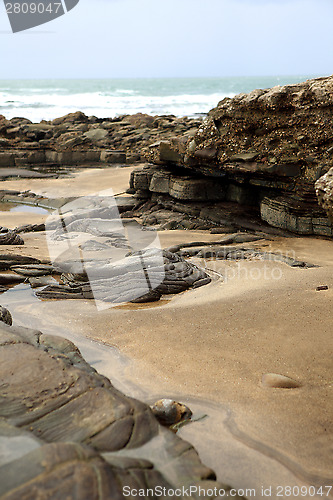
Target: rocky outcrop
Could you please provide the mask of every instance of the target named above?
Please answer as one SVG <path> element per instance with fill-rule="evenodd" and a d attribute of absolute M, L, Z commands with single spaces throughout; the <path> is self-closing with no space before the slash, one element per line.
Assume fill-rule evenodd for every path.
<path fill-rule="evenodd" d="M 141 150 L 156 140 L 167 140 L 175 134 L 187 137 L 192 137 L 202 121 L 172 116 L 154 117 L 139 113 L 135 115 L 127 115 L 115 118 L 100 119 L 93 116 L 88 118 L 83 112 L 75 112 L 54 120 L 35 123 L 23 118 L 15 118 L 8 120 L 0 114 L 0 168 L 28 168 L 34 166 L 55 165 L 78 165 L 100 163 L 104 165 L 132 163 L 141 159 Z"/>
<path fill-rule="evenodd" d="M 119 392 L 108 379 L 99 374 L 85 362 L 76 346 L 63 338 L 46 335 L 38 331 L 24 328 L 8 326 L 0 321 L 0 381 L 2 389 L 0 404 L 0 495 L 2 499 L 11 500 L 26 498 L 37 500 L 47 498 L 69 498 L 76 500 L 98 498 L 107 500 L 124 498 L 124 487 L 136 490 L 182 488 L 193 486 L 209 489 L 229 488 L 216 482 L 214 472 L 202 464 L 194 448 L 170 431 L 161 427 L 148 406 Z M 158 498 L 158 494 L 143 494 L 147 498 Z M 191 498 L 199 498 L 193 489 Z M 156 455 L 156 447 L 161 450 Z"/>
<path fill-rule="evenodd" d="M 181 175 L 179 167 L 185 168 L 198 178 L 214 179 L 215 189 L 225 194 L 225 199 L 257 206 L 262 219 L 271 225 L 301 234 L 314 234 L 332 236 L 332 227 L 325 212 L 318 206 L 314 184 L 333 164 L 333 126 L 331 118 L 333 110 L 333 77 L 313 79 L 300 84 L 255 91 L 222 100 L 216 108 L 210 111 L 207 118 L 201 125 L 192 139 L 176 137 L 167 141 L 155 142 L 144 152 L 149 161 L 162 167 L 163 172 L 158 175 L 161 180 L 158 184 L 172 196 L 177 199 L 178 193 L 172 193 L 167 179 L 171 168 L 175 177 Z M 149 185 L 150 192 L 156 192 L 156 180 Z M 193 197 L 193 189 L 189 187 Z M 198 200 L 202 196 L 202 188 Z"/>

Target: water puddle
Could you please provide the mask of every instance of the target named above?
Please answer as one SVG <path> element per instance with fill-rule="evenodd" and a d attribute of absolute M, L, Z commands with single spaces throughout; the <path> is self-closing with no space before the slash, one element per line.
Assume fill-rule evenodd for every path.
<path fill-rule="evenodd" d="M 0 212 L 22 213 L 28 213 L 45 215 L 45 214 L 49 215 L 50 211 L 44 208 L 37 206 L 25 204 L 9 203 L 0 203 Z"/>
<path fill-rule="evenodd" d="M 188 397 L 184 394 L 168 393 L 161 380 L 159 385 L 147 371 L 120 353 L 115 347 L 88 339 L 78 333 L 60 328 L 49 319 L 44 305 L 36 297 L 28 284 L 19 284 L 1 295 L 1 304 L 11 311 L 15 325 L 38 329 L 47 334 L 63 336 L 75 343 L 86 360 L 100 373 L 110 379 L 115 387 L 127 395 L 151 404 L 160 398 L 171 398 L 182 402 L 191 408 L 194 420 L 206 414 L 206 419 L 199 420 L 182 427 L 177 434 L 195 447 L 204 463 L 215 471 L 219 480 L 236 488 L 251 491 L 247 497 L 254 496 L 258 498 L 267 498 L 263 491 L 272 488 L 272 498 L 277 498 L 278 487 L 308 487 L 312 483 L 320 486 L 319 478 L 307 476 L 296 464 L 288 463 L 273 450 L 236 433 L 232 413 L 228 407 L 208 401 Z M 154 460 L 163 469 L 164 437 L 163 432 L 150 443 L 138 449 L 122 451 L 115 454 Z M 321 498 L 315 495 L 302 495 L 302 499 Z M 282 499 L 288 497 L 281 494 Z M 29 315 L 29 309 L 34 312 Z M 157 393 L 156 387 L 160 387 Z"/>

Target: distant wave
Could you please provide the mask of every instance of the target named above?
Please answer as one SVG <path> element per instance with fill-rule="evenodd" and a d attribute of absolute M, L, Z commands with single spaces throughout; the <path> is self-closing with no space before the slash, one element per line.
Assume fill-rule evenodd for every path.
<path fill-rule="evenodd" d="M 0 93 L 0 112 L 8 118 L 16 116 L 24 116 L 34 121 L 39 121 L 43 119 L 50 120 L 62 115 L 79 110 L 89 115 L 94 115 L 100 118 L 107 117 L 114 117 L 125 114 L 132 114 L 140 112 L 153 115 L 162 114 L 172 114 L 178 116 L 192 116 L 207 112 L 226 96 L 231 97 L 235 94 L 223 94 L 215 93 L 207 95 L 203 94 L 190 94 L 159 96 L 153 95 L 147 96 L 139 95 L 137 91 L 117 89 L 112 92 L 95 92 L 62 95 L 52 89 L 47 93 L 32 93 L 30 88 L 30 92 L 23 96 L 19 94 Z"/>
<path fill-rule="evenodd" d="M 17 116 L 25 116 L 36 123 L 43 119 L 48 120 L 79 110 L 85 112 L 88 116 L 94 115 L 100 118 L 112 117 L 140 112 L 155 115 L 195 116 L 199 114 L 204 114 L 217 105 L 219 101 L 226 97 L 231 97 L 242 92 L 248 92 L 256 88 L 267 88 L 279 84 L 295 83 L 303 81 L 307 78 L 299 75 L 293 77 L 281 76 L 261 77 L 200 78 L 122 79 L 84 79 L 68 80 L 64 79 L 36 80 L 0 80 L 0 114 L 4 114 L 8 119 Z"/>

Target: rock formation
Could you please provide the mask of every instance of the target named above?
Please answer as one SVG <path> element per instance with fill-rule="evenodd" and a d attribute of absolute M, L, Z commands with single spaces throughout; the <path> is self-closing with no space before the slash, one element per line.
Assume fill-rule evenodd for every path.
<path fill-rule="evenodd" d="M 301 234 L 332 235 L 332 227 L 325 212 L 318 206 L 314 184 L 333 165 L 333 126 L 331 118 L 333 110 L 333 77 L 310 80 L 304 83 L 257 91 L 222 100 L 209 114 L 192 139 L 181 136 L 152 144 L 145 152 L 146 158 L 160 168 L 147 170 L 142 176 L 142 185 L 137 187 L 140 182 L 138 177 L 134 179 L 134 187 L 142 195 L 142 186 L 148 186 L 148 192 L 166 194 L 176 200 L 216 202 L 229 201 L 256 207 L 262 220 L 273 226 Z"/>
<path fill-rule="evenodd" d="M 2 389 L 0 404 L 0 497 L 5 500 L 56 498 L 69 498 L 76 500 L 98 498 L 107 500 L 124 498 L 124 488 L 145 490 L 158 487 L 167 489 L 194 486 L 210 489 L 229 488 L 217 483 L 214 472 L 202 464 L 194 448 L 173 433 L 161 427 L 148 406 L 124 395 L 114 388 L 110 381 L 96 372 L 83 358 L 75 345 L 63 338 L 43 334 L 39 331 L 18 327 L 7 326 L 0 321 L 0 381 Z M 162 448 L 156 455 L 156 446 Z M 157 494 L 144 497 L 157 498 Z M 199 498 L 195 493 L 190 498 Z"/>

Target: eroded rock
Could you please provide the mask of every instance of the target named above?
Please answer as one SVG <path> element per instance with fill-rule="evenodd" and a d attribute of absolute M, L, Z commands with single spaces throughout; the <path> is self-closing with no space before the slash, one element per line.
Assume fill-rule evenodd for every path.
<path fill-rule="evenodd" d="M 85 362 L 76 346 L 64 338 L 46 335 L 36 330 L 8 326 L 0 322 L 0 377 L 2 389 L 0 404 L 0 439 L 2 447 L 10 445 L 12 439 L 22 447 L 6 455 L 6 459 L 0 463 L 0 497 L 7 500 L 54 498 L 89 499 L 97 497 L 102 499 L 123 498 L 123 486 L 139 489 L 159 487 L 173 488 L 192 485 L 208 489 L 226 487 L 216 482 L 214 472 L 203 465 L 193 447 L 168 430 L 162 428 L 148 406 L 119 392 L 108 379 L 100 375 Z M 156 446 L 155 440 L 160 438 L 162 460 L 135 458 L 136 453 L 149 454 L 149 446 Z"/>

